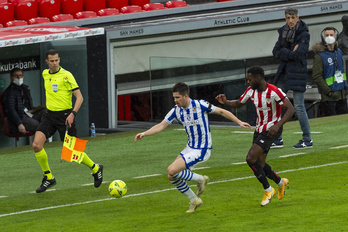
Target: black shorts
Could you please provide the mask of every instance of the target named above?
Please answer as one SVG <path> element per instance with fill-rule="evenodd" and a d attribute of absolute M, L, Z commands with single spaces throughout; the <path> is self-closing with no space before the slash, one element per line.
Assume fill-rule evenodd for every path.
<path fill-rule="evenodd" d="M 273 142 L 278 139 L 281 134 L 282 134 L 283 128 L 282 126 L 281 126 L 277 134 L 273 137 L 267 136 L 268 132 L 269 131 L 264 131 L 260 133 L 259 133 L 255 131 L 254 134 L 253 139 L 253 143 L 257 144 L 258 145 L 262 148 L 263 148 L 265 154 L 269 154 L 268 153 Z"/>
<path fill-rule="evenodd" d="M 45 134 L 46 138 L 49 138 L 54 135 L 57 130 L 58 130 L 60 137 L 61 141 L 64 141 L 65 134 L 66 130 L 66 126 L 65 123 L 66 119 L 69 115 L 71 113 L 72 109 L 68 109 L 70 110 L 58 111 L 53 111 L 47 110 L 43 115 L 42 121 L 41 122 L 36 131 L 40 131 Z M 72 125 L 68 130 L 68 134 L 72 136 L 76 136 L 77 132 L 75 122 L 75 120 Z"/>

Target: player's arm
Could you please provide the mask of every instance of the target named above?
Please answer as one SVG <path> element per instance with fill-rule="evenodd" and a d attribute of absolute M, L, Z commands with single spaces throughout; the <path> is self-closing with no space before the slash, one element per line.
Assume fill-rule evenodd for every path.
<path fill-rule="evenodd" d="M 235 122 L 239 125 L 244 128 L 249 127 L 251 129 L 252 129 L 251 125 L 249 123 L 243 122 L 240 120 L 233 114 L 229 111 L 226 110 L 219 107 L 215 107 L 215 111 L 214 109 L 213 114 L 217 114 L 222 116 L 231 121 Z"/>
<path fill-rule="evenodd" d="M 76 99 L 75 104 L 73 110 L 73 111 L 77 113 L 79 110 L 81 106 L 83 101 L 83 97 L 81 92 L 80 89 L 76 89 L 72 91 Z M 68 124 L 70 128 L 74 120 L 75 116 L 74 112 L 70 113 L 66 120 L 66 124 Z"/>
<path fill-rule="evenodd" d="M 167 121 L 163 120 L 163 121 L 156 125 L 152 127 L 148 130 L 144 132 L 140 133 L 139 133 L 135 136 L 134 141 L 135 142 L 141 139 L 146 136 L 152 135 L 158 133 L 162 131 L 167 127 L 170 125 Z"/>
<path fill-rule="evenodd" d="M 226 96 L 224 95 L 226 94 L 218 94 L 220 95 L 216 96 L 216 100 L 220 101 L 218 102 L 222 104 L 223 104 L 232 108 L 238 108 L 242 106 L 244 104 L 242 103 L 238 100 L 227 100 Z"/>
<path fill-rule="evenodd" d="M 288 120 L 290 120 L 293 115 L 295 112 L 295 110 L 292 104 L 288 98 L 286 98 L 286 99 L 282 105 L 282 109 L 283 107 L 286 111 L 281 120 L 276 124 L 269 128 L 268 136 L 270 136 L 272 137 L 276 135 L 280 127 L 285 124 Z"/>

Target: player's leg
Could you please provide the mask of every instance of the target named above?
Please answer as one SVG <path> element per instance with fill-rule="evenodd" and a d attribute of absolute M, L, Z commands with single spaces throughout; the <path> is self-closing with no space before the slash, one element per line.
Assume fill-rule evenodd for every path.
<path fill-rule="evenodd" d="M 51 172 L 48 162 L 48 157 L 46 152 L 43 146 L 46 140 L 46 136 L 43 132 L 39 131 L 38 130 L 35 134 L 34 140 L 32 145 L 35 153 L 36 158 L 39 164 L 42 169 L 44 177 L 40 186 L 36 191 L 38 193 L 44 192 L 48 188 L 53 186 L 57 183 L 54 177 Z"/>

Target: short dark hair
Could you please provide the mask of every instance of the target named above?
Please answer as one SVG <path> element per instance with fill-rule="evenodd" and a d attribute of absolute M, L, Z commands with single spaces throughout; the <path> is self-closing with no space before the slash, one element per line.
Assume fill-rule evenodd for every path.
<path fill-rule="evenodd" d="M 10 72 L 10 76 L 14 76 L 14 73 L 18 71 L 21 71 L 23 75 L 23 70 L 17 67 L 13 68 Z"/>
<path fill-rule="evenodd" d="M 47 59 L 49 55 L 53 56 L 57 54 L 58 54 L 59 57 L 59 55 L 58 51 L 54 50 L 56 49 L 51 49 L 47 51 L 46 54 L 46 59 Z"/>
<path fill-rule="evenodd" d="M 292 8 L 290 7 L 286 9 L 285 10 L 285 16 L 286 14 L 298 16 L 298 10 L 296 8 Z"/>
<path fill-rule="evenodd" d="M 180 83 L 175 84 L 172 89 L 173 94 L 174 92 L 178 92 L 180 95 L 184 96 L 185 94 L 189 95 L 189 89 L 188 85 L 182 82 L 178 82 Z"/>
<path fill-rule="evenodd" d="M 247 73 L 249 73 L 254 76 L 260 75 L 258 76 L 261 76 L 264 80 L 264 72 L 263 68 L 262 68 L 259 66 L 254 66 L 250 68 L 247 71 Z"/>

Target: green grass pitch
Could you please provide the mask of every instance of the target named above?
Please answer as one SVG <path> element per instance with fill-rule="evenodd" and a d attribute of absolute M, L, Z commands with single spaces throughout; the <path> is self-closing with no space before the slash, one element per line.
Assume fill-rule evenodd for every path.
<path fill-rule="evenodd" d="M 260 204 L 263 194 L 263 188 L 245 162 L 245 158 L 252 141 L 252 131 L 236 127 L 212 126 L 213 146 L 212 154 L 209 160 L 196 168 L 195 172 L 209 176 L 211 180 L 202 198 L 204 204 L 191 214 L 185 213 L 189 206 L 189 200 L 172 186 L 167 178 L 166 169 L 184 147 L 187 137 L 181 126 L 172 126 L 159 134 L 144 138 L 136 143 L 132 142 L 137 131 L 124 132 L 90 138 L 85 151 L 91 159 L 104 165 L 104 183 L 97 189 L 92 185 L 93 179 L 88 168 L 76 163 L 60 162 L 61 142 L 50 143 L 45 146 L 52 171 L 57 180 L 57 185 L 50 191 L 39 194 L 33 193 L 40 184 L 42 173 L 30 146 L 0 150 L 1 173 L 0 178 L 0 231 L 162 231 L 299 231 L 348 231 L 346 212 L 348 208 L 348 115 L 310 119 L 314 147 L 310 149 L 292 149 L 301 137 L 299 121 L 288 122 L 283 129 L 284 148 L 271 150 L 266 160 L 280 176 L 288 178 L 290 182 L 284 198 L 280 200 L 275 196 L 269 205 L 261 208 Z M 108 192 L 108 186 L 111 180 L 121 179 L 127 183 L 128 191 L 125 197 L 117 199 L 110 196 Z M 196 191 L 195 183 L 189 182 L 192 189 Z M 275 183 L 270 181 L 271 186 L 276 187 Z"/>

